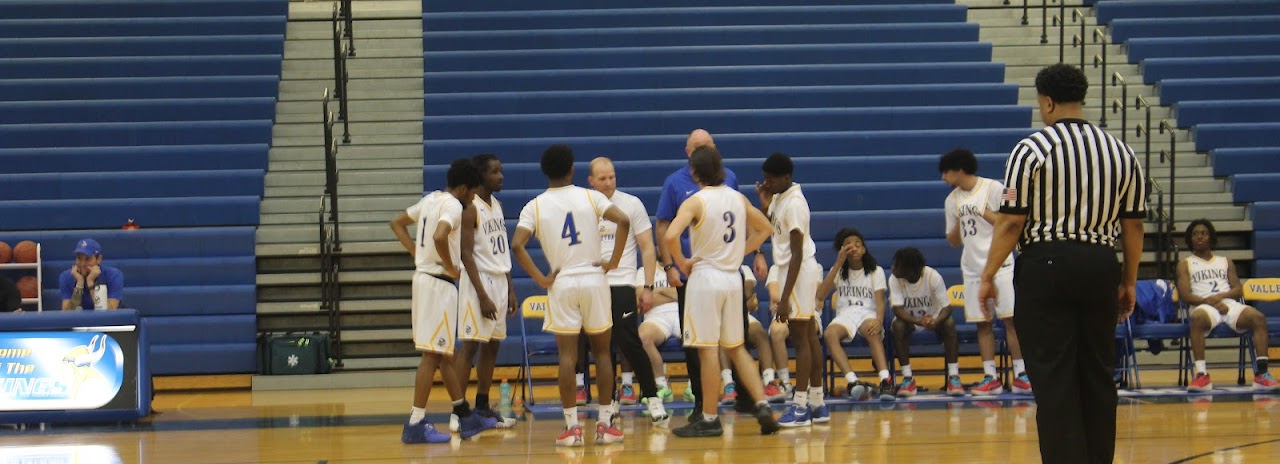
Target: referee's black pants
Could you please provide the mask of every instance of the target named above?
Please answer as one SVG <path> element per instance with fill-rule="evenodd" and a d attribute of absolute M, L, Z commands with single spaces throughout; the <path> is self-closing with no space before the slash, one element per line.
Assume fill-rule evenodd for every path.
<path fill-rule="evenodd" d="M 720 398 L 702 398 L 701 362 L 698 348 L 685 348 L 686 364 L 691 388 L 697 398 L 693 408 L 694 413 L 700 412 L 703 401 L 719 402 Z M 738 402 L 746 404 L 755 404 L 750 394 L 742 385 L 738 370 L 730 366 L 721 366 L 721 369 L 731 369 L 732 379 L 737 388 Z M 684 315 L 686 310 L 685 300 L 687 281 L 684 285 L 677 287 L 678 305 L 678 315 L 681 326 L 682 332 L 679 336 L 683 339 L 683 329 Z M 745 316 L 749 314 L 744 301 L 743 310 L 743 332 L 745 336 L 749 327 L 749 319 Z"/>
<path fill-rule="evenodd" d="M 614 345 L 630 364 L 640 386 L 642 398 L 651 398 L 657 396 L 657 389 L 652 365 L 644 349 L 638 333 L 638 315 L 636 297 L 637 293 L 635 287 L 629 286 L 611 286 L 611 293 L 613 330 L 612 337 Z"/>
<path fill-rule="evenodd" d="M 1114 336 L 1118 313 L 1117 297 L 1122 270 L 1112 247 L 1065 241 L 1030 244 L 1017 259 L 1015 273 L 1015 320 L 1036 402 L 1040 450 L 1043 463 L 1112 463 L 1115 446 L 1117 394 L 1113 381 L 1114 365 Z"/>

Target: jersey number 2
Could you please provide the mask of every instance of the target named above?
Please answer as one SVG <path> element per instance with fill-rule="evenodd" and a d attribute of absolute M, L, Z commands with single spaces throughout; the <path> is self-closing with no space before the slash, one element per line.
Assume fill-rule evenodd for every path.
<path fill-rule="evenodd" d="M 567 213 L 564 225 L 562 229 L 562 238 L 566 238 L 570 240 L 570 246 L 582 243 L 579 239 L 579 233 L 576 228 L 572 213 Z"/>

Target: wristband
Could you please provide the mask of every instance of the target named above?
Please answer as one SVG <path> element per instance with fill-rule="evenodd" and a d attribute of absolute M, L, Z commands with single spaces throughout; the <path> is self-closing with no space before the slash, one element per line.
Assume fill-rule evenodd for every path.
<path fill-rule="evenodd" d="M 653 285 L 645 285 L 644 284 L 643 289 L 652 291 L 656 287 Z"/>
<path fill-rule="evenodd" d="M 663 265 L 663 269 L 664 271 L 668 271 L 675 267 L 674 263 L 670 264 L 665 264 Z"/>

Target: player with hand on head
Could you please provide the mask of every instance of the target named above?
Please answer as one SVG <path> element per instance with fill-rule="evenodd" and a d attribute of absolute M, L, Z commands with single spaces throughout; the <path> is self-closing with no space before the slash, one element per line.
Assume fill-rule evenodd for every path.
<path fill-rule="evenodd" d="M 864 400 L 870 397 L 871 388 L 859 383 L 841 343 L 852 341 L 856 335 L 861 335 L 867 342 L 874 366 L 878 371 L 879 378 L 878 395 L 881 400 L 894 400 L 894 389 L 888 367 L 883 343 L 887 282 L 884 272 L 867 248 L 862 234 L 855 228 L 843 228 L 837 233 L 833 243 L 837 254 L 836 261 L 819 287 L 818 297 L 825 300 L 834 290 L 836 295 L 833 305 L 835 316 L 827 326 L 825 338 L 833 360 L 839 369 L 844 372 L 850 396 L 856 400 Z"/>

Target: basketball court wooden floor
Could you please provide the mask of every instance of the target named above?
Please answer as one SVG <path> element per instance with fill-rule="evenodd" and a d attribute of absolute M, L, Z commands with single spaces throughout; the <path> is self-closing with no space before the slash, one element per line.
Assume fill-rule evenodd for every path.
<path fill-rule="evenodd" d="M 783 431 L 777 435 L 761 436 L 753 419 L 722 409 L 727 433 L 722 438 L 680 439 L 665 429 L 653 429 L 638 412 L 627 412 L 622 424 L 627 437 L 624 444 L 567 449 L 552 445 L 563 424 L 559 411 L 524 416 L 514 429 L 487 432 L 475 439 L 438 445 L 403 445 L 398 440 L 412 390 L 406 388 L 319 391 L 162 393 L 154 405 L 163 413 L 140 424 L 0 428 L 0 463 L 20 462 L 139 463 L 443 463 L 654 463 L 658 464 L 745 463 L 1039 462 L 1033 404 L 1024 401 L 877 403 L 855 403 L 833 407 L 831 424 Z M 1194 397 L 1180 396 L 1120 399 L 1116 463 L 1251 463 L 1276 462 L 1280 452 L 1280 396 L 1239 393 Z M 436 389 L 430 409 L 432 422 L 444 427 L 446 407 L 443 389 Z M 549 387 L 538 387 L 538 397 L 549 401 L 555 392 Z M 684 424 L 684 417 L 676 417 L 673 425 Z"/>

